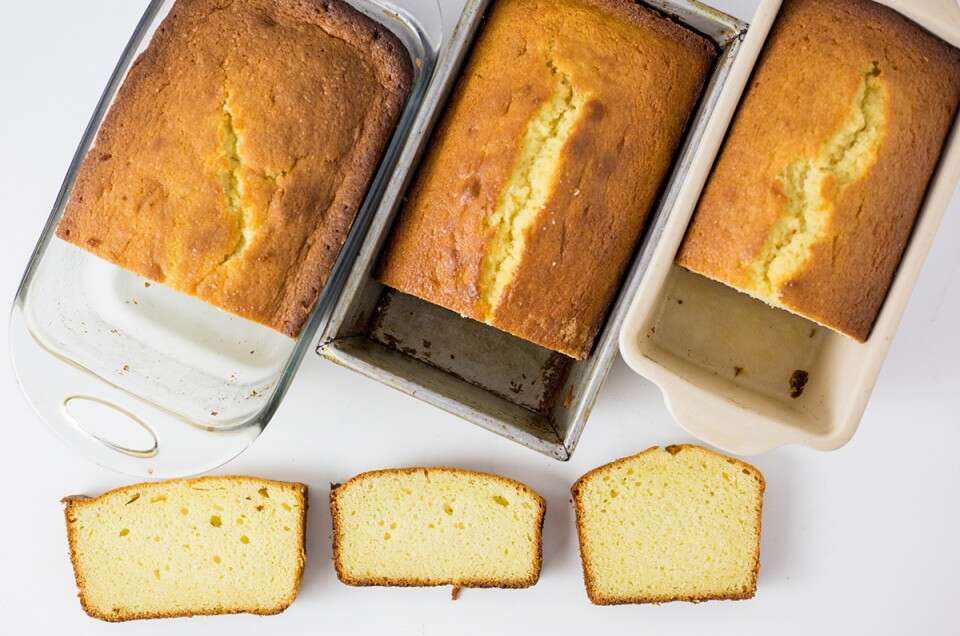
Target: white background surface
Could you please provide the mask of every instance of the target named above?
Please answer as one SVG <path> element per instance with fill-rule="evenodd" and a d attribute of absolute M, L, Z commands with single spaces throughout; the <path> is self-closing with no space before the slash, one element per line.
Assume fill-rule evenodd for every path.
<path fill-rule="evenodd" d="M 307 568 L 300 596 L 290 609 L 277 617 L 225 616 L 107 625 L 85 617 L 79 606 L 66 550 L 60 496 L 96 492 L 126 483 L 126 479 L 77 459 L 45 430 L 18 391 L 5 350 L 0 365 L 0 403 L 4 408 L 4 437 L 0 452 L 0 634 L 54 633 L 196 634 L 313 633 L 484 634 L 585 633 L 736 633 L 960 634 L 960 458 L 960 200 L 954 197 L 857 435 L 847 447 L 829 454 L 789 447 L 751 459 L 767 476 L 760 582 L 756 598 L 750 601 L 601 608 L 590 606 L 583 589 L 568 488 L 579 475 L 597 465 L 647 447 L 690 439 L 670 420 L 657 390 L 617 361 L 572 461 L 564 464 L 548 459 L 311 355 L 307 357 L 284 404 L 258 443 L 221 472 L 248 473 L 306 482 L 312 487 Z M 534 588 L 519 591 L 465 590 L 457 603 L 450 603 L 448 589 L 351 588 L 338 583 L 330 559 L 327 485 L 371 468 L 436 462 L 498 472 L 526 481 L 548 499 L 542 579 Z M 111 70 L 146 2 L 142 0 L 0 0 L 0 214 L 0 299 L 10 302 L 76 145 Z M 712 3 L 748 20 L 756 4 L 753 0 Z"/>

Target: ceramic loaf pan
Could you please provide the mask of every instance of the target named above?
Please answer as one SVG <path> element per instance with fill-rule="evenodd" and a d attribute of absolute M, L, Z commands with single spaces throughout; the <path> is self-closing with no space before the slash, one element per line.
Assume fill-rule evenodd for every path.
<path fill-rule="evenodd" d="M 747 25 L 693 0 L 646 0 L 642 2 L 714 40 L 721 51 L 675 162 L 673 171 L 651 216 L 651 222 L 588 358 L 578 362 L 408 295 L 383 287 L 372 274 L 405 190 L 430 139 L 431 128 L 441 116 L 443 107 L 482 23 L 489 0 L 469 0 L 459 22 L 442 55 L 422 109 L 351 272 L 325 326 L 317 350 L 321 356 L 559 460 L 569 459 L 616 353 L 616 343 L 624 315 L 656 243 L 660 217 L 670 209 L 685 171 L 699 150 L 700 137 L 739 50 Z"/>
<path fill-rule="evenodd" d="M 681 426 L 700 439 L 733 453 L 756 454 L 785 444 L 799 444 L 823 450 L 836 449 L 847 442 L 855 432 L 937 228 L 960 175 L 960 134 L 954 125 L 891 288 L 868 341 L 861 344 L 790 313 L 770 307 L 728 287 L 683 270 L 673 262 L 735 110 L 782 4 L 782 0 L 763 0 L 704 134 L 703 141 L 669 218 L 663 218 L 662 235 L 621 329 L 620 351 L 631 368 L 660 387 L 670 411 Z M 891 0 L 881 1 L 954 46 L 960 46 L 960 8 L 954 0 Z M 805 374 L 806 383 L 800 396 L 795 389 Z"/>

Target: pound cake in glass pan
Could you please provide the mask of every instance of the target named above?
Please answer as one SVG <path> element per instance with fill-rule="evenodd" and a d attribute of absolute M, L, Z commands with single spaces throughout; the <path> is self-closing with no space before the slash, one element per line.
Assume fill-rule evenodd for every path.
<path fill-rule="evenodd" d="M 63 437 L 100 463 L 134 474 L 177 475 L 211 468 L 237 454 L 261 431 L 276 408 L 338 280 L 347 269 L 422 98 L 442 32 L 437 0 L 413 0 L 401 8 L 373 0 L 242 0 L 225 5 L 211 0 L 152 1 L 123 55 L 88 128 L 20 288 L 11 321 L 13 355 L 22 386 L 36 409 Z M 104 430 L 104 420 L 121 421 L 118 429 Z"/>
<path fill-rule="evenodd" d="M 295 0 L 244 0 L 222 7 L 210 0 L 179 0 L 132 67 L 82 165 L 56 235 L 132 271 L 295 337 L 299 332 L 334 262 L 409 91 L 412 65 L 397 38 L 342 2 L 302 2 Z"/>

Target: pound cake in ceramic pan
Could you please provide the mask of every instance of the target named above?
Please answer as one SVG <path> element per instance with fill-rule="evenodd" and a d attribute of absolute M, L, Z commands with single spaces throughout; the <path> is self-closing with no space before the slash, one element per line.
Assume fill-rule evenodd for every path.
<path fill-rule="evenodd" d="M 340 0 L 179 0 L 130 70 L 82 166 L 57 231 L 58 236 L 120 266 L 293 337 L 299 333 L 337 257 L 411 88 L 411 68 L 407 52 L 393 34 Z"/>
<path fill-rule="evenodd" d="M 380 271 L 380 279 L 389 286 L 577 359 L 586 357 L 666 177 L 717 53 L 710 40 L 635 2 L 623 0 L 499 0 L 494 3 L 398 221 Z"/>
<path fill-rule="evenodd" d="M 861 341 L 867 340 L 898 266 L 960 102 L 960 53 L 891 9 L 867 0 L 787 0 L 783 5 L 677 258 L 682 266 L 798 314 Z"/>

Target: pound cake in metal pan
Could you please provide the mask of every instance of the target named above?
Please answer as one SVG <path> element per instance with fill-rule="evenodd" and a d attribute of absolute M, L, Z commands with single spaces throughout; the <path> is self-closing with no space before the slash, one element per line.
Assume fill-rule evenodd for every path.
<path fill-rule="evenodd" d="M 500 0 L 494 4 L 395 229 L 380 276 L 385 284 L 576 359 L 587 357 L 672 163 L 718 51 L 710 40 L 637 3 L 620 0 Z"/>

